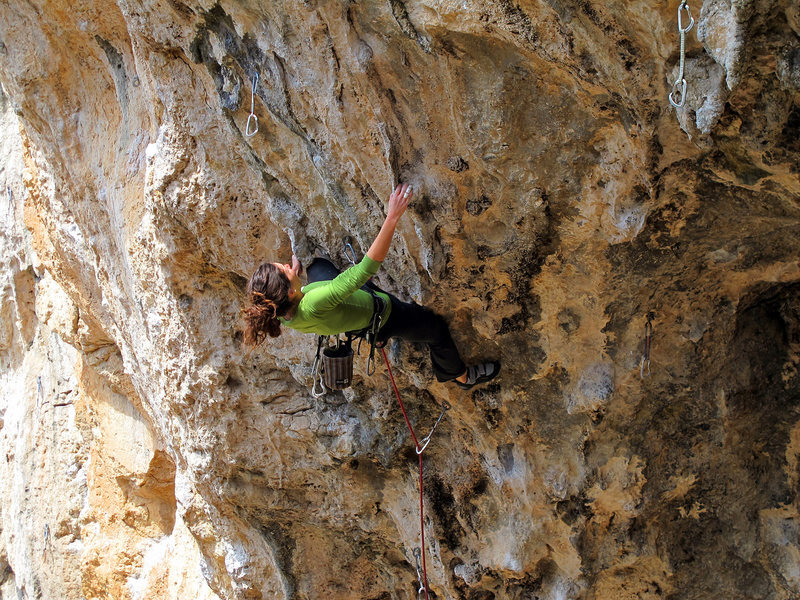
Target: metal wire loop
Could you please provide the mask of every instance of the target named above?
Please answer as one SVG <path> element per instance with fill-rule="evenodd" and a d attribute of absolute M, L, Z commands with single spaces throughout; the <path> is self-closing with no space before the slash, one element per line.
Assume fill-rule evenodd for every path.
<path fill-rule="evenodd" d="M 314 366 L 312 370 L 313 382 L 311 393 L 313 397 L 318 398 L 325 394 L 325 390 L 322 376 L 319 370 L 320 359 L 316 358 L 314 364 Z"/>

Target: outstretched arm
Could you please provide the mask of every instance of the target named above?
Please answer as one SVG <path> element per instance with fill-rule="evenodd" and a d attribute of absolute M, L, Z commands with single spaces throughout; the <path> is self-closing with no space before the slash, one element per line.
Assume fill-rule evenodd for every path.
<path fill-rule="evenodd" d="M 381 262 L 385 259 L 392 241 L 393 234 L 401 216 L 403 215 L 413 194 L 413 190 L 409 184 L 401 184 L 396 187 L 390 196 L 388 203 L 387 216 L 377 236 L 367 252 L 367 256 L 376 262 Z"/>

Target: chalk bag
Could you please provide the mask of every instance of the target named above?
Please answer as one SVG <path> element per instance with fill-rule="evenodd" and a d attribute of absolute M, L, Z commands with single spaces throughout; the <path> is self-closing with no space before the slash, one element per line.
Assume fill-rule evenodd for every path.
<path fill-rule="evenodd" d="M 323 350 L 322 355 L 322 372 L 321 374 L 325 387 L 330 390 L 338 390 L 345 389 L 352 384 L 354 352 L 350 343 L 344 343 L 334 347 L 328 347 Z"/>

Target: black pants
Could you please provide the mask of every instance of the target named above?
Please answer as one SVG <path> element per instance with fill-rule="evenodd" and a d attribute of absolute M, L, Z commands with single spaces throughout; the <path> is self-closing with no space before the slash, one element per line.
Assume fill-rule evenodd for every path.
<path fill-rule="evenodd" d="M 433 370 L 439 382 L 449 381 L 463 374 L 466 368 L 451 337 L 447 323 L 441 316 L 426 308 L 413 303 L 403 302 L 369 282 L 363 287 L 386 293 L 390 298 L 393 307 L 389 318 L 379 331 L 378 340 L 385 341 L 392 337 L 398 337 L 407 341 L 426 344 L 429 348 Z M 309 282 L 333 280 L 339 273 L 339 269 L 325 258 L 315 258 L 306 271 Z"/>

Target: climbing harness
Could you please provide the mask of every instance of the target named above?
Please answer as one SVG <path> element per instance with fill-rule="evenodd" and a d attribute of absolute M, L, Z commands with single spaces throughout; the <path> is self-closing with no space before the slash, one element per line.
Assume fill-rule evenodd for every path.
<path fill-rule="evenodd" d="M 643 379 L 651 374 L 650 366 L 650 356 L 652 332 L 653 332 L 652 322 L 653 314 L 649 312 L 645 328 L 645 344 L 644 353 L 640 362 L 640 378 Z"/>
<path fill-rule="evenodd" d="M 370 347 L 367 364 L 367 375 L 372 376 L 375 371 L 375 359 L 374 357 L 375 349 L 379 347 L 382 349 L 385 343 L 378 341 L 378 333 L 382 323 L 382 317 L 385 306 L 383 299 L 378 296 L 372 288 L 367 289 L 372 296 L 373 300 L 373 315 L 369 325 L 366 329 L 354 334 L 367 341 Z M 360 340 L 358 349 L 360 352 Z"/>
<path fill-rule="evenodd" d="M 258 132 L 258 121 L 257 117 L 254 112 L 254 105 L 255 91 L 258 80 L 258 72 L 254 76 L 251 91 L 251 110 L 247 120 L 245 133 L 246 137 L 251 137 Z M 252 131 L 250 131 L 251 121 L 253 121 L 255 125 L 255 129 Z"/>
<path fill-rule="evenodd" d="M 687 83 L 684 77 L 685 57 L 685 35 L 693 28 L 695 20 L 692 16 L 688 5 L 687 0 L 683 0 L 678 8 L 678 28 L 680 39 L 680 51 L 679 74 L 673 85 L 672 90 L 669 95 L 669 102 L 676 108 L 681 108 L 685 105 Z M 690 21 L 686 27 L 683 27 L 682 12 L 684 8 Z"/>
<path fill-rule="evenodd" d="M 323 350 L 323 344 L 330 336 L 319 336 L 316 355 L 312 368 L 313 383 L 311 392 L 314 397 L 319 398 L 328 390 L 333 391 L 348 388 L 352 382 L 354 355 L 360 353 L 362 341 L 366 340 L 369 345 L 369 353 L 367 363 L 367 375 L 372 376 L 375 371 L 375 349 L 383 346 L 383 342 L 378 341 L 378 332 L 382 323 L 382 317 L 385 307 L 385 301 L 368 287 L 367 291 L 373 296 L 373 314 L 367 327 L 361 330 L 346 332 L 345 339 L 341 340 L 336 336 L 336 346 L 327 345 Z M 355 353 L 352 348 L 352 342 L 355 338 L 359 340 Z"/>

